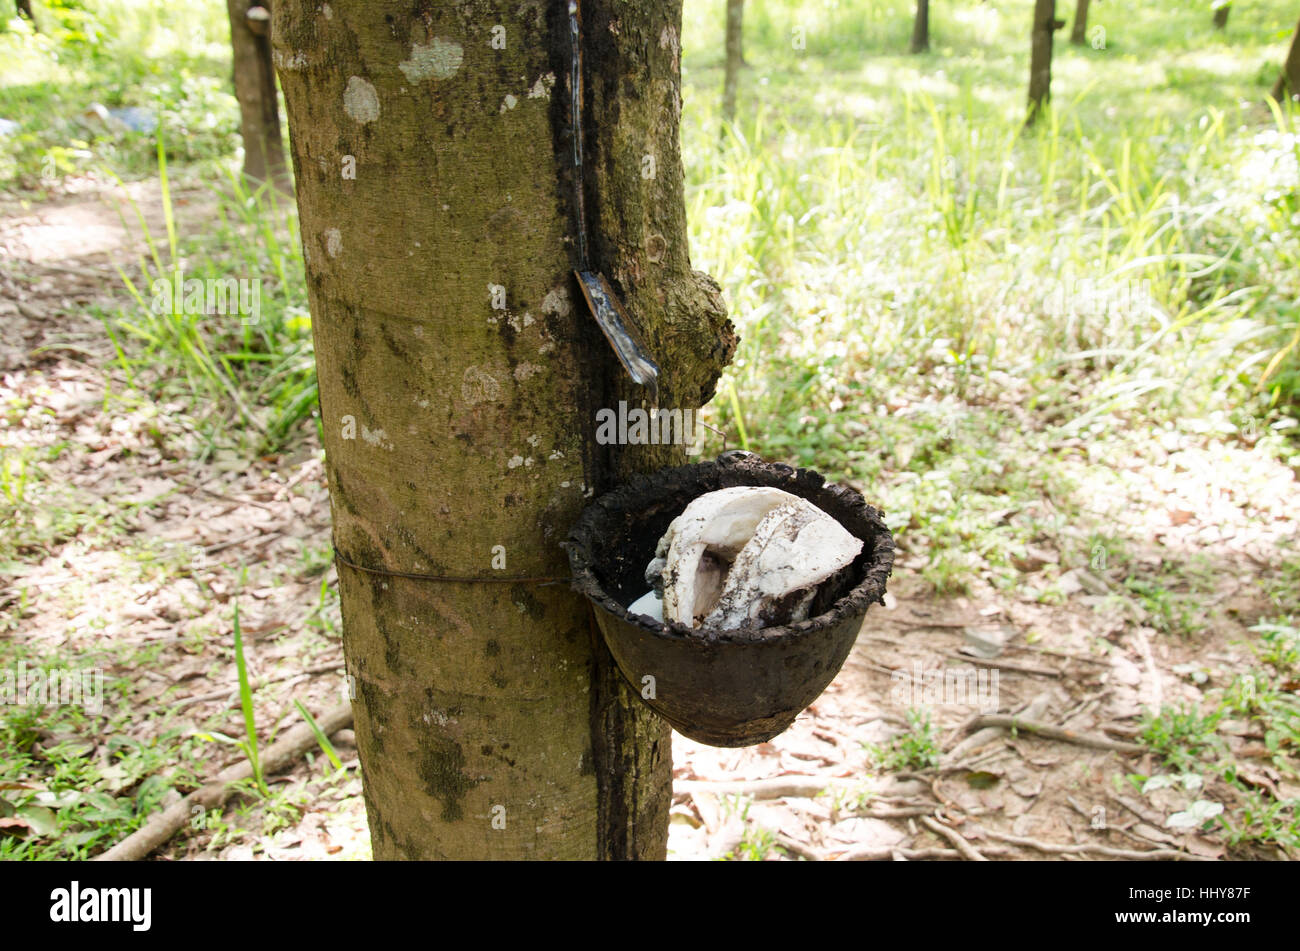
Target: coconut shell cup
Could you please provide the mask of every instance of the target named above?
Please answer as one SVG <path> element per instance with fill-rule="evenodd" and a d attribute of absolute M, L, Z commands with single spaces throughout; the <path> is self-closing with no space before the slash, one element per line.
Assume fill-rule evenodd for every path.
<path fill-rule="evenodd" d="M 662 470 L 652 475 L 639 477 L 591 502 L 571 530 L 565 545 L 571 562 L 574 588 L 591 600 L 604 641 L 632 690 L 685 737 L 716 747 L 742 747 L 767 741 L 784 731 L 827 687 L 847 659 L 871 604 L 882 603 L 896 548 L 880 512 L 850 487 L 829 483 L 813 470 L 765 462 L 753 455 L 729 453 L 715 461 Z M 646 592 L 645 569 L 669 524 L 698 496 L 719 489 L 743 485 L 776 487 L 813 503 L 864 543 L 857 559 L 821 585 L 806 620 L 780 626 L 719 631 L 696 629 L 629 613 L 625 607 Z"/>

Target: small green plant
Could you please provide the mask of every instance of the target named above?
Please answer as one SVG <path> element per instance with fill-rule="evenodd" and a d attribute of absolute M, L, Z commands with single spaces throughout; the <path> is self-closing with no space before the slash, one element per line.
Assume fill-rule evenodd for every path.
<path fill-rule="evenodd" d="M 320 632 L 323 636 L 333 639 L 341 636 L 341 625 L 340 606 L 337 592 L 330 586 L 328 576 L 322 576 L 318 592 L 317 605 L 306 619 L 306 623 Z"/>
<path fill-rule="evenodd" d="M 1212 824 L 1225 830 L 1229 846 L 1251 843 L 1276 844 L 1290 850 L 1300 847 L 1300 827 L 1295 810 L 1300 798 L 1279 798 L 1274 788 L 1266 796 L 1251 773 L 1242 766 L 1217 731 L 1223 720 L 1245 721 L 1261 733 L 1270 763 L 1283 776 L 1296 777 L 1296 752 L 1300 747 L 1300 704 L 1267 671 L 1257 670 L 1237 676 L 1222 692 L 1216 707 L 1206 714 L 1193 706 L 1165 707 L 1157 714 L 1147 712 L 1139 738 L 1182 776 L 1129 776 L 1129 781 L 1143 793 L 1162 787 L 1180 785 L 1189 790 L 1202 788 L 1200 773 L 1211 773 L 1235 791 L 1234 801 L 1216 810 L 1211 800 L 1200 800 L 1174 818 L 1189 828 Z"/>
<path fill-rule="evenodd" d="M 313 577 L 326 572 L 333 563 L 334 558 L 332 546 L 328 544 L 314 545 L 304 541 L 301 545 L 299 556 L 301 566 L 298 571 L 298 576 L 304 578 Z"/>
<path fill-rule="evenodd" d="M 863 743 L 874 766 L 889 772 L 929 769 L 938 766 L 940 758 L 936 728 L 932 725 L 928 712 L 911 707 L 907 712 L 908 730 L 891 739 L 885 746 Z"/>
<path fill-rule="evenodd" d="M 1223 715 L 1219 710 L 1203 715 L 1192 704 L 1176 706 L 1163 706 L 1158 714 L 1147 713 L 1140 728 L 1139 739 L 1169 765 L 1183 772 L 1194 772 L 1206 754 L 1224 749 L 1224 745 L 1215 731 Z"/>
<path fill-rule="evenodd" d="M 1294 798 L 1278 800 L 1267 798 L 1255 789 L 1242 789 L 1238 786 L 1241 800 L 1235 808 L 1216 816 L 1215 820 L 1225 831 L 1227 845 L 1232 846 L 1254 842 L 1279 844 L 1290 850 L 1293 858 L 1300 847 L 1300 799 Z"/>
<path fill-rule="evenodd" d="M 749 811 L 753 803 L 752 797 L 741 794 L 730 794 L 722 797 L 720 801 L 721 813 L 724 817 L 735 816 L 739 818 L 742 823 L 747 822 Z"/>
<path fill-rule="evenodd" d="M 1280 672 L 1290 672 L 1300 666 L 1300 629 L 1295 626 L 1293 618 L 1289 617 L 1271 622 L 1260 622 L 1250 629 L 1260 635 L 1260 643 L 1254 648 L 1262 661 L 1273 666 Z"/>
<path fill-rule="evenodd" d="M 830 786 L 820 792 L 818 798 L 822 798 L 828 801 L 832 814 L 836 815 L 846 812 L 860 811 L 869 808 L 877 793 L 873 790 L 865 786 L 859 789 L 849 788 L 841 786 Z"/>
<path fill-rule="evenodd" d="M 0 860 L 86 860 L 143 826 L 172 788 L 194 788 L 196 753 L 203 740 L 168 726 L 152 726 L 150 739 L 142 742 L 127 733 L 139 724 L 139 709 L 129 703 L 129 685 L 115 678 L 104 683 L 103 710 L 93 714 L 77 703 L 17 704 L 0 706 L 0 818 L 15 820 L 0 824 Z M 71 667 L 67 659 L 56 655 L 38 658 L 12 640 L 0 640 L 0 669 L 20 661 L 43 669 Z M 118 663 L 145 664 L 145 653 L 115 647 L 104 650 Z"/>
<path fill-rule="evenodd" d="M 342 769 L 342 763 L 328 738 L 321 729 L 314 718 L 304 705 L 299 700 L 295 699 L 295 706 L 313 731 L 319 745 L 335 769 Z"/>
<path fill-rule="evenodd" d="M 1277 574 L 1266 582 L 1264 586 L 1266 595 L 1277 610 L 1278 614 L 1288 617 L 1286 623 L 1290 624 L 1292 618 L 1300 613 L 1300 558 L 1292 556 L 1281 561 L 1277 568 Z"/>
<path fill-rule="evenodd" d="M 304 787 L 287 787 L 264 799 L 261 803 L 261 835 L 270 836 L 281 830 L 291 827 L 300 821 L 308 801 L 308 794 Z"/>
<path fill-rule="evenodd" d="M 730 853 L 730 858 L 742 861 L 763 861 L 772 856 L 777 847 L 777 833 L 770 829 L 751 825 L 747 827 L 741 841 L 734 852 Z"/>
<path fill-rule="evenodd" d="M 1125 588 L 1135 596 L 1142 609 L 1142 618 L 1153 627 L 1164 633 L 1190 637 L 1204 630 L 1205 626 L 1198 601 L 1172 591 L 1164 579 L 1148 579 L 1131 576 L 1124 581 Z"/>
<path fill-rule="evenodd" d="M 247 673 L 239 614 L 238 600 L 234 601 L 233 632 L 236 665 L 238 674 L 239 692 L 245 729 L 245 739 L 238 743 L 239 747 L 247 756 L 253 771 L 253 778 L 257 789 L 265 796 L 269 795 L 261 769 L 251 687 Z"/>

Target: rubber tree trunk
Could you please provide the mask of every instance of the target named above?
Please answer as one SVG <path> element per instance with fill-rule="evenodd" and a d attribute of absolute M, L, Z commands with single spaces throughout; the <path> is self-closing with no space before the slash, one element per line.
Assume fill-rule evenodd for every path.
<path fill-rule="evenodd" d="M 1051 78 L 1051 67 L 1054 31 L 1064 24 L 1055 17 L 1055 0 L 1035 0 L 1031 41 L 1031 59 L 1029 84 L 1027 125 L 1033 125 L 1050 100 Z"/>
<path fill-rule="evenodd" d="M 739 75 L 740 69 L 743 64 L 743 22 L 744 0 L 727 0 L 726 13 L 724 94 L 723 95 L 723 114 L 727 122 L 734 121 L 736 110 Z"/>
<path fill-rule="evenodd" d="M 243 174 L 255 182 L 270 182 L 282 190 L 289 190 L 287 168 L 282 144 L 270 31 L 271 25 L 267 17 L 272 0 L 227 0 L 232 39 L 234 86 L 240 108 L 242 141 L 244 146 Z"/>
<path fill-rule="evenodd" d="M 1215 8 L 1213 14 L 1213 24 L 1214 28 L 1221 30 L 1225 29 L 1228 21 L 1231 8 L 1231 3 L 1227 2 Z"/>
<path fill-rule="evenodd" d="M 1075 45 L 1087 45 L 1087 28 L 1090 0 L 1077 0 L 1075 13 L 1071 29 L 1070 42 Z"/>
<path fill-rule="evenodd" d="M 1273 99 L 1281 103 L 1285 98 L 1300 96 L 1300 24 L 1298 24 L 1290 45 L 1283 69 L 1271 93 Z"/>
<path fill-rule="evenodd" d="M 929 0 L 917 0 L 913 31 L 910 48 L 910 52 L 915 54 L 929 51 L 930 46 L 929 39 Z"/>
<path fill-rule="evenodd" d="M 27 19 L 32 24 L 32 29 L 36 32 L 40 32 L 40 28 L 31 5 L 31 0 L 16 0 L 16 11 L 18 15 Z"/>
<path fill-rule="evenodd" d="M 623 683 L 597 634 L 588 604 L 567 588 L 568 563 L 559 544 L 589 498 L 634 474 L 685 461 L 681 446 L 605 446 L 595 444 L 596 409 L 641 401 L 584 306 L 571 272 L 575 265 L 567 4 L 500 0 L 423 6 L 392 0 L 278 0 L 274 19 L 275 53 L 289 119 L 314 337 L 347 657 L 373 852 L 376 859 L 664 858 L 671 791 L 670 731 Z M 680 0 L 583 1 L 586 181 L 592 264 L 608 277 L 661 365 L 660 406 L 688 408 L 706 403 L 736 345 L 717 284 L 689 267 L 680 153 Z M 458 581 L 396 577 L 386 571 L 469 579 Z"/>

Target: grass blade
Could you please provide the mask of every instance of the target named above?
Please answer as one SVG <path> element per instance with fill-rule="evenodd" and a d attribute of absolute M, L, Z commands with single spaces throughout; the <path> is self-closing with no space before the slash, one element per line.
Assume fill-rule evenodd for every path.
<path fill-rule="evenodd" d="M 304 705 L 296 698 L 294 702 L 296 707 L 313 732 L 322 750 L 328 758 L 335 769 L 342 769 L 343 765 L 328 738 L 323 732 L 314 718 Z"/>

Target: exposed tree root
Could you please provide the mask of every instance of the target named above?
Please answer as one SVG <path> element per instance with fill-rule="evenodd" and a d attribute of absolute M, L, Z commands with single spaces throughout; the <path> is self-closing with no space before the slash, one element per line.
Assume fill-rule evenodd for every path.
<path fill-rule="evenodd" d="M 1033 720 L 1007 715 L 981 715 L 968 721 L 967 728 L 972 730 L 983 728 L 1000 728 L 1021 730 L 1051 739 L 1096 749 L 1132 754 L 1147 753 L 1147 748 L 1139 744 L 1120 742 L 1098 735 L 1079 733 Z"/>
<path fill-rule="evenodd" d="M 1145 861 L 1179 860 L 1186 861 L 1218 861 L 1213 858 L 1170 849 L 1140 850 L 1132 850 L 1087 843 L 1065 845 L 1044 842 L 1032 838 L 1016 836 L 985 829 L 980 829 L 983 834 L 996 840 L 1053 854 L 1093 854 L 1132 860 Z"/>
<path fill-rule="evenodd" d="M 988 861 L 988 859 L 970 844 L 960 833 L 929 816 L 925 816 L 919 821 L 933 832 L 948 840 L 962 856 L 971 861 Z"/>

